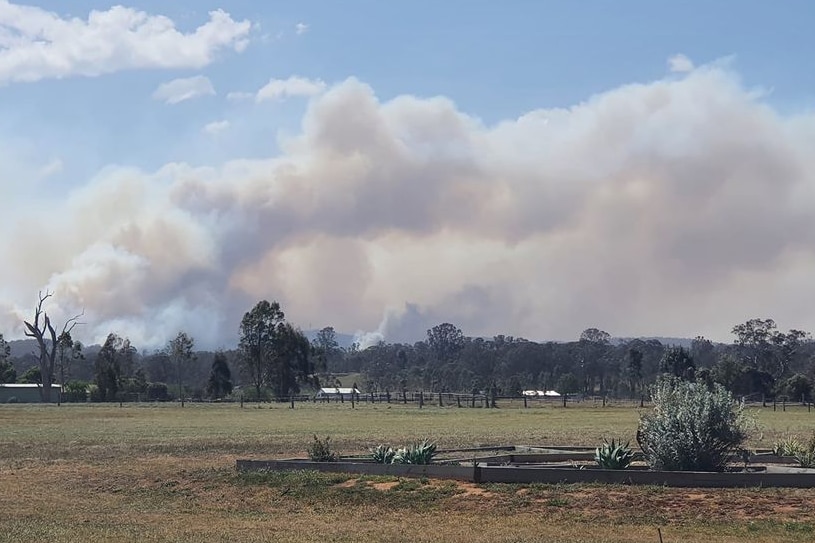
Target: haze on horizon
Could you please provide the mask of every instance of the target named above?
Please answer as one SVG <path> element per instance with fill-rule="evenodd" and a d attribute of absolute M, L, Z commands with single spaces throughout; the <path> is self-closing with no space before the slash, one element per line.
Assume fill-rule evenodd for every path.
<path fill-rule="evenodd" d="M 598 327 L 616 336 L 706 337 L 728 342 L 731 327 L 752 317 L 774 318 L 781 328 L 815 329 L 815 96 L 801 71 L 815 40 L 796 19 L 765 18 L 758 6 L 706 16 L 766 19 L 757 41 L 715 41 L 711 22 L 658 39 L 667 14 L 643 2 L 623 2 L 620 11 L 641 14 L 638 24 L 610 18 L 598 37 L 604 9 L 592 1 L 585 17 L 561 5 L 545 15 L 581 30 L 574 35 L 521 22 L 514 28 L 495 28 L 519 14 L 480 4 L 469 13 L 439 7 L 438 21 L 422 22 L 419 3 L 400 21 L 390 17 L 397 9 L 351 2 L 347 11 L 369 9 L 367 24 L 308 2 L 256 8 L 240 1 L 203 6 L 190 0 L 169 8 L 147 1 L 114 8 L 102 2 L 78 1 L 69 14 L 56 1 L 25 5 L 0 0 L 0 175 L 3 209 L 0 215 L 0 331 L 9 339 L 22 337 L 22 318 L 30 318 L 40 289 L 54 292 L 49 308 L 58 320 L 84 309 L 86 325 L 75 329 L 78 338 L 95 344 L 114 331 L 141 348 L 158 347 L 185 329 L 202 349 L 235 344 L 241 315 L 261 299 L 278 300 L 290 321 L 307 330 L 327 326 L 371 340 L 416 341 L 438 322 L 453 322 L 470 336 L 514 335 L 534 339 L 576 339 L 584 328 Z M 502 55 L 492 56 L 478 39 L 484 31 Z M 689 6 L 705 18 L 703 1 Z M 414 45 L 394 43 L 414 35 Z"/>

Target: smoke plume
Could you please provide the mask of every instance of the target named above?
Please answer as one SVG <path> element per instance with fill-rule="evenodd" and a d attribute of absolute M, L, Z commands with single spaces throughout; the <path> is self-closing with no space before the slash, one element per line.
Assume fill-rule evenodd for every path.
<path fill-rule="evenodd" d="M 661 80 L 612 89 L 566 109 L 541 109 L 489 126 L 462 111 L 450 99 L 401 96 L 383 103 L 369 86 L 351 77 L 311 99 L 300 133 L 279 143 L 283 151 L 264 160 L 235 160 L 213 169 L 173 163 L 151 173 L 117 166 L 102 171 L 63 201 L 47 202 L 14 215 L 0 243 L 5 262 L 0 271 L 3 298 L 9 302 L 0 323 L 9 336 L 20 329 L 19 317 L 29 317 L 39 289 L 53 291 L 52 312 L 68 316 L 84 308 L 86 325 L 75 330 L 89 341 L 98 341 L 113 330 L 141 347 L 159 346 L 183 328 L 202 346 L 229 346 L 235 341 L 241 315 L 262 298 L 279 300 L 288 318 L 303 328 L 332 326 L 370 340 L 413 341 L 438 322 L 455 322 L 469 335 L 507 334 L 535 339 L 571 339 L 591 325 L 619 335 L 703 335 L 726 340 L 731 326 L 754 316 L 774 317 L 782 326 L 815 330 L 815 153 L 815 117 L 810 113 L 782 115 L 725 66 L 707 66 Z"/>

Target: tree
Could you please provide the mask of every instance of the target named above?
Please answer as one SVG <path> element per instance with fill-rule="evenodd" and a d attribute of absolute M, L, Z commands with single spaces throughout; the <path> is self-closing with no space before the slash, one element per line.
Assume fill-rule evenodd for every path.
<path fill-rule="evenodd" d="M 578 379 L 573 373 L 569 372 L 561 375 L 559 379 L 557 384 L 558 390 L 561 394 L 568 394 L 573 393 L 578 391 L 580 387 L 580 384 Z"/>
<path fill-rule="evenodd" d="M 629 384 L 629 389 L 632 395 L 635 395 L 642 380 L 642 368 L 643 352 L 635 348 L 630 348 L 628 351 L 626 370 L 626 374 Z"/>
<path fill-rule="evenodd" d="M 48 314 L 43 309 L 44 302 L 53 295 L 47 290 L 45 294 L 39 293 L 39 300 L 35 310 L 33 322 L 24 321 L 26 336 L 33 338 L 37 341 L 39 352 L 38 363 L 42 378 L 40 391 L 42 402 L 50 402 L 53 377 L 58 344 L 56 331 Z M 62 332 L 70 332 L 79 323 L 78 319 L 83 315 L 79 314 L 68 319 L 63 327 Z"/>
<path fill-rule="evenodd" d="M 259 399 L 261 395 L 261 390 L 265 384 L 270 385 L 278 398 L 282 398 L 293 392 L 299 392 L 299 384 L 309 380 L 314 372 L 311 356 L 311 346 L 303 333 L 284 320 L 285 316 L 278 303 L 262 300 L 256 304 L 254 308 L 245 314 L 240 324 L 239 362 L 244 372 L 255 387 Z"/>
<path fill-rule="evenodd" d="M 274 352 L 270 359 L 268 380 L 278 398 L 283 398 L 292 393 L 300 393 L 300 383 L 308 383 L 315 371 L 311 357 L 311 347 L 309 341 L 301 331 L 286 321 L 279 326 L 277 339 L 274 343 Z"/>
<path fill-rule="evenodd" d="M 690 350 L 690 354 L 694 361 L 697 367 L 701 367 L 710 368 L 716 363 L 715 348 L 711 341 L 702 336 L 698 336 L 693 339 Z"/>
<path fill-rule="evenodd" d="M 40 385 L 42 382 L 41 373 L 39 367 L 33 366 L 26 370 L 20 377 L 20 382 L 28 384 L 36 384 Z"/>
<path fill-rule="evenodd" d="M 802 342 L 809 337 L 808 333 L 798 330 L 791 330 L 786 334 L 778 330 L 775 321 L 771 319 L 753 319 L 734 327 L 732 332 L 736 337 L 735 343 L 740 352 L 743 359 L 755 369 L 772 375 L 775 380 L 784 375 L 792 363 Z"/>
<path fill-rule="evenodd" d="M 433 327 L 432 329 L 427 330 L 427 338 L 428 344 L 438 360 L 442 362 L 449 362 L 455 359 L 458 354 L 465 347 L 465 338 L 461 330 L 452 324 L 448 323 L 443 323 Z"/>
<path fill-rule="evenodd" d="M 329 366 L 329 363 L 340 351 L 339 345 L 336 339 L 336 333 L 333 327 L 323 327 L 317 334 L 312 343 L 313 350 L 318 362 L 318 371 L 326 371 Z"/>
<path fill-rule="evenodd" d="M 790 400 L 797 401 L 808 401 L 811 396 L 813 386 L 809 379 L 805 375 L 799 374 L 794 374 L 782 383 L 780 388 L 782 393 Z"/>
<path fill-rule="evenodd" d="M 182 384 L 183 380 L 183 371 L 195 358 L 193 351 L 194 345 L 194 341 L 187 333 L 182 331 L 177 334 L 176 338 L 168 342 L 167 349 L 167 354 L 175 369 L 178 392 L 178 396 L 181 400 L 182 408 L 184 405 L 184 393 Z"/>
<path fill-rule="evenodd" d="M 226 355 L 222 352 L 217 352 L 212 363 L 210 375 L 207 384 L 206 390 L 209 397 L 214 399 L 218 398 L 222 398 L 228 395 L 232 392 L 233 387 L 231 379 L 231 373 L 227 361 Z"/>
<path fill-rule="evenodd" d="M 740 376 L 744 369 L 742 362 L 735 356 L 731 354 L 723 354 L 713 367 L 712 372 L 713 380 L 723 386 L 731 392 L 736 393 L 737 386 Z"/>
<path fill-rule="evenodd" d="M 606 358 L 610 349 L 611 336 L 607 332 L 594 328 L 588 328 L 582 332 L 578 344 L 580 352 L 581 364 L 583 370 L 584 386 L 585 393 L 594 393 L 595 380 L 599 380 L 601 394 L 605 393 Z"/>
<path fill-rule="evenodd" d="M 59 368 L 60 380 L 64 387 L 66 381 L 66 377 L 70 377 L 70 365 L 75 360 L 80 360 L 84 359 L 84 355 L 82 351 L 83 346 L 81 342 L 73 340 L 71 334 L 70 330 L 64 329 L 57 339 L 57 364 Z"/>
<path fill-rule="evenodd" d="M 10 345 L 5 340 L 2 333 L 0 336 L 0 384 L 7 383 L 14 383 L 17 377 L 16 370 L 9 360 L 10 354 Z"/>
<path fill-rule="evenodd" d="M 254 308 L 245 314 L 240 324 L 239 359 L 241 367 L 256 389 L 257 399 L 261 399 L 261 390 L 266 381 L 270 359 L 273 355 L 278 333 L 278 328 L 284 321 L 285 316 L 277 302 L 270 303 L 264 300 L 257 303 Z"/>
<path fill-rule="evenodd" d="M 121 360 L 123 351 L 126 347 L 124 340 L 114 333 L 109 333 L 104 344 L 98 353 L 94 364 L 95 372 L 94 382 L 98 390 L 98 397 L 99 401 L 115 401 L 120 388 L 121 370 Z M 129 349 L 129 340 L 126 345 Z"/>
<path fill-rule="evenodd" d="M 696 366 L 693 359 L 688 351 L 682 347 L 673 347 L 666 350 L 660 362 L 660 371 L 680 378 L 691 380 L 694 378 Z"/>

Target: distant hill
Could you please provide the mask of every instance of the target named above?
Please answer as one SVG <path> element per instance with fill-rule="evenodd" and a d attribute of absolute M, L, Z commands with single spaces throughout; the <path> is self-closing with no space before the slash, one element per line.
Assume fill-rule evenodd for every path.
<path fill-rule="evenodd" d="M 32 339 L 26 339 L 22 340 L 14 340 L 8 341 L 11 350 L 10 355 L 13 358 L 20 358 L 30 354 L 39 355 L 39 348 L 36 340 Z M 83 352 L 87 353 L 96 353 L 101 349 L 101 345 L 83 346 Z"/>
<path fill-rule="evenodd" d="M 38 353 L 38 345 L 35 339 L 26 339 L 24 340 L 14 340 L 8 341 L 11 351 L 9 356 L 16 358 L 22 357 L 28 354 Z"/>
<path fill-rule="evenodd" d="M 692 346 L 693 338 L 658 337 L 644 337 L 634 338 L 630 337 L 624 338 L 618 338 L 614 337 L 612 341 L 618 344 L 628 342 L 634 339 L 639 339 L 643 341 L 656 340 L 667 346 L 682 347 L 688 349 Z"/>

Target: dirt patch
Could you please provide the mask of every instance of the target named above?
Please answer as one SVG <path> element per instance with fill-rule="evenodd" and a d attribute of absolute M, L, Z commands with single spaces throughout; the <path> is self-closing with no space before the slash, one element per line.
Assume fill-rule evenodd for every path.
<path fill-rule="evenodd" d="M 457 485 L 458 488 L 464 496 L 470 496 L 483 497 L 492 495 L 489 491 L 475 484 L 471 483 L 462 482 L 458 482 Z"/>
<path fill-rule="evenodd" d="M 379 491 L 388 491 L 399 485 L 399 481 L 391 481 L 389 482 L 384 482 L 374 483 L 369 486 Z"/>

